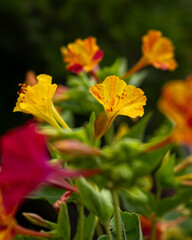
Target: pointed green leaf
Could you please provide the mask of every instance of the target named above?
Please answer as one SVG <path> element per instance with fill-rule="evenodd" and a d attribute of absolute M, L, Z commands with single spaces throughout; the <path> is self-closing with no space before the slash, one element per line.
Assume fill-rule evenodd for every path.
<path fill-rule="evenodd" d="M 124 58 L 117 58 L 113 64 L 111 66 L 105 67 L 101 69 L 99 69 L 98 74 L 98 75 L 101 80 L 102 81 L 107 77 L 110 75 L 114 75 L 121 76 L 125 71 L 126 73 L 127 64 L 127 60 Z"/>
<path fill-rule="evenodd" d="M 94 233 L 96 225 L 97 220 L 95 215 L 94 214 L 90 214 L 86 217 L 84 217 L 84 223 L 83 240 L 92 240 L 93 238 Z M 73 240 L 77 240 L 79 239 L 78 234 L 79 233 L 77 233 L 74 238 Z"/>
<path fill-rule="evenodd" d="M 90 143 L 91 143 L 95 142 L 92 140 L 94 140 L 95 128 L 94 126 L 96 117 L 95 112 L 92 112 L 92 113 L 89 119 L 89 123 L 86 125 L 85 130 L 87 134 L 87 137 Z"/>
<path fill-rule="evenodd" d="M 137 123 L 128 131 L 128 133 L 123 136 L 123 138 L 130 137 L 130 138 L 134 138 L 138 139 L 143 140 L 145 130 L 148 123 L 152 115 L 152 112 L 151 112 L 146 115 Z"/>
<path fill-rule="evenodd" d="M 175 208 L 181 204 L 184 204 L 190 201 L 191 201 L 192 197 L 192 192 L 191 187 L 186 187 L 188 188 L 185 188 L 176 193 L 174 196 L 165 198 L 160 200 L 157 204 L 155 213 L 156 211 L 157 216 L 161 217 L 162 216 L 166 213 Z"/>
<path fill-rule="evenodd" d="M 157 171 L 155 175 L 156 179 L 156 180 L 158 187 L 162 188 L 166 188 L 173 187 L 175 186 L 174 175 L 175 157 L 176 156 L 172 155 L 170 156 L 165 156 L 160 167 Z"/>
<path fill-rule="evenodd" d="M 87 208 L 89 211 L 97 216 L 98 216 L 99 220 L 103 223 L 107 222 L 109 220 L 113 213 L 113 206 L 111 202 L 111 199 L 106 195 L 104 191 L 100 192 L 95 190 L 93 186 L 90 184 L 89 184 L 87 180 L 83 178 L 81 178 L 76 181 L 77 185 L 82 202 Z"/>
<path fill-rule="evenodd" d="M 128 84 L 132 85 L 136 87 L 139 87 L 147 76 L 148 75 L 148 71 L 146 70 L 144 70 L 133 74 L 130 78 L 128 82 Z"/>
<path fill-rule="evenodd" d="M 134 161 L 132 167 L 133 167 L 135 171 L 135 175 L 138 177 L 146 176 L 147 175 L 151 173 L 160 163 L 164 156 L 167 152 L 169 150 L 170 146 L 166 146 L 164 147 L 163 147 L 153 151 L 144 153 L 140 156 L 139 155 L 139 159 Z"/>
<path fill-rule="evenodd" d="M 135 187 L 133 187 L 123 192 L 120 192 L 120 198 L 122 202 L 122 204 L 125 210 L 138 213 L 139 214 L 141 214 L 145 216 L 150 216 L 153 210 L 154 204 L 154 197 L 152 193 L 145 191 Z"/>
<path fill-rule="evenodd" d="M 43 199 L 47 200 L 50 204 L 53 204 L 61 197 L 64 192 L 64 190 L 59 188 L 56 188 L 47 186 L 45 187 L 39 191 L 35 193 L 31 196 L 29 197 L 32 199 Z"/>
<path fill-rule="evenodd" d="M 56 235 L 54 235 L 53 234 L 54 240 L 56 236 L 56 239 L 61 240 L 70 240 L 70 231 L 71 231 L 70 227 L 70 223 L 68 214 L 67 205 L 63 203 L 62 202 L 61 207 L 59 213 L 57 222 L 57 226 L 55 230 L 56 231 Z"/>

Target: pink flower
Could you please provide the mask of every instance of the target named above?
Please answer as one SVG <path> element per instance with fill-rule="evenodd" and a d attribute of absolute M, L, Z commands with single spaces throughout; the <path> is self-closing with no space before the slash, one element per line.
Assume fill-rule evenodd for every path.
<path fill-rule="evenodd" d="M 0 182 L 0 239 L 10 239 L 17 233 L 36 236 L 43 236 L 41 233 L 25 229 L 17 224 L 14 217 L 18 208 L 22 203 L 24 197 L 36 189 L 43 182 L 49 184 L 75 192 L 77 192 L 77 188 L 69 184 L 64 178 L 72 178 L 80 176 L 89 176 L 97 173 L 99 170 L 75 170 L 63 169 L 56 165 L 52 165 L 48 162 L 50 159 L 50 155 L 47 149 L 45 136 L 37 133 L 37 124 L 30 122 L 28 124 L 10 131 L 0 138 L 0 144 L 1 161 Z M 42 233 L 48 238 L 49 233 Z"/>
<path fill-rule="evenodd" d="M 52 171 L 51 167 L 48 165 L 48 161 L 50 158 L 46 145 L 45 137 L 43 135 L 37 134 L 35 130 L 36 126 L 30 123 L 17 129 L 12 130 L 4 135 L 1 139 L 0 145 L 1 151 L 2 162 L 0 176 L 0 186 L 4 204 L 7 213 L 11 212 L 15 206 L 22 202 L 22 198 L 35 189 L 39 184 L 47 179 L 50 175 Z"/>

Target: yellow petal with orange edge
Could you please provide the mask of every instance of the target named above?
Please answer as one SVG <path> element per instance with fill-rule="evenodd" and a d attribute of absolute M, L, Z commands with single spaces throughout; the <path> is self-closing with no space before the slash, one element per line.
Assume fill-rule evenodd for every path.
<path fill-rule="evenodd" d="M 144 96 L 144 92 L 140 89 L 130 85 L 127 85 L 124 81 L 119 79 L 119 77 L 115 76 L 110 76 L 105 79 L 103 83 L 99 84 L 94 85 L 96 86 L 91 87 L 89 91 L 91 92 L 91 93 L 103 106 L 107 115 L 111 117 L 113 117 L 119 115 L 125 115 L 134 118 L 138 116 L 142 116 L 144 112 L 143 107 L 146 103 L 146 97 Z"/>

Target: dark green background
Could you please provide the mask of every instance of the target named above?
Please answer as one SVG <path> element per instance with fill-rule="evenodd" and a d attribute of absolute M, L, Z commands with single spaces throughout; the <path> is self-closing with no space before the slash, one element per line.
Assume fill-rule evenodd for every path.
<path fill-rule="evenodd" d="M 26 71 L 33 69 L 37 74 L 44 73 L 52 75 L 54 82 L 65 84 L 67 73 L 61 57 L 60 50 L 60 45 L 66 45 L 78 38 L 85 38 L 91 35 L 96 37 L 99 45 L 104 52 L 104 58 L 100 66 L 110 65 L 118 56 L 126 56 L 131 67 L 141 56 L 141 37 L 150 29 L 154 29 L 161 30 L 165 36 L 169 37 L 173 42 L 176 49 L 176 59 L 179 65 L 176 71 L 172 72 L 165 72 L 148 67 L 150 74 L 142 86 L 145 91 L 148 98 L 148 104 L 145 111 L 154 110 L 160 93 L 160 89 L 164 82 L 173 79 L 185 78 L 191 72 L 192 60 L 192 0 L 177 0 L 171 1 L 163 0 L 159 1 L 147 0 L 99 0 L 95 1 L 85 0 L 0 0 L 0 25 L 1 35 L 0 39 L 1 61 L 1 96 L 0 107 L 1 113 L 0 130 L 0 134 L 13 127 L 19 125 L 27 119 L 20 113 L 11 113 L 17 98 L 18 83 L 23 82 Z"/>

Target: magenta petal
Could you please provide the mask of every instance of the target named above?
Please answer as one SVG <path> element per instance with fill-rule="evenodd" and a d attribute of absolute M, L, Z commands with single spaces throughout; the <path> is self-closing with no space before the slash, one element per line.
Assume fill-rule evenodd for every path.
<path fill-rule="evenodd" d="M 74 63 L 76 64 L 74 64 L 66 69 L 70 71 L 71 71 L 77 74 L 82 71 L 83 71 L 83 67 L 81 65 Z"/>
<path fill-rule="evenodd" d="M 103 57 L 103 51 L 102 50 L 98 50 L 93 57 L 92 61 L 93 60 L 96 61 L 97 60 L 98 61 L 102 59 Z"/>
<path fill-rule="evenodd" d="M 3 200 L 7 213 L 13 210 L 14 207 L 22 202 L 23 197 L 30 193 L 32 191 L 51 174 L 52 170 L 47 162 L 50 158 L 46 145 L 45 137 L 41 135 L 36 132 L 36 128 L 37 126 L 33 123 L 29 123 L 24 126 L 20 127 L 8 132 L 1 138 L 0 143 L 1 154 L 2 162 L 0 176 L 0 187 Z"/>
<path fill-rule="evenodd" d="M 47 185 L 48 184 L 51 186 L 61 188 L 72 192 L 76 192 L 77 193 L 78 191 L 76 186 L 72 185 L 65 180 L 60 178 L 49 178 L 51 179 L 47 179 L 46 183 L 47 181 Z"/>

